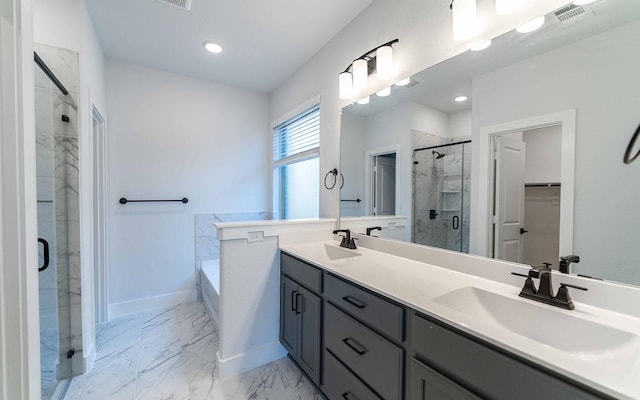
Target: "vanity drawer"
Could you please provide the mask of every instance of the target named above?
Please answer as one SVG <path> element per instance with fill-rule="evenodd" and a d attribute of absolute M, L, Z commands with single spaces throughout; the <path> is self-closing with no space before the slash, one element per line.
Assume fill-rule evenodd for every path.
<path fill-rule="evenodd" d="M 402 398 L 402 380 L 404 354 L 402 349 L 355 320 L 327 302 L 325 306 L 324 338 L 326 348 L 373 389 L 386 400 L 397 400 Z"/>
<path fill-rule="evenodd" d="M 280 266 L 281 272 L 308 289 L 317 293 L 322 293 L 322 271 L 283 252 L 281 252 L 281 259 Z"/>
<path fill-rule="evenodd" d="M 331 302 L 344 310 L 357 319 L 367 324 L 387 336 L 400 342 L 404 340 L 404 309 L 399 306 L 355 286 L 340 279 L 327 274 L 325 278 L 325 297 Z"/>
<path fill-rule="evenodd" d="M 512 399 L 530 400 L 549 399 L 577 400 L 609 398 L 595 393 L 587 388 L 583 389 L 573 385 L 522 360 L 516 359 L 501 351 L 449 329 L 437 322 L 414 315 L 412 319 L 412 331 L 411 336 L 412 348 L 418 358 L 427 362 L 456 382 L 486 398 L 511 400 Z"/>
<path fill-rule="evenodd" d="M 329 400 L 380 400 L 380 398 L 376 395 L 365 385 L 336 359 L 331 353 L 325 350 L 324 367 L 324 393 Z"/>

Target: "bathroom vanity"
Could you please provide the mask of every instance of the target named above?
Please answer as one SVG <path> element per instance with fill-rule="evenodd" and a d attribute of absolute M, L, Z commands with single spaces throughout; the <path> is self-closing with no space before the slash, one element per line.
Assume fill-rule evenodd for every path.
<path fill-rule="evenodd" d="M 511 284 L 519 281 L 509 277 L 502 282 L 363 247 L 353 250 L 341 248 L 336 241 L 281 246 L 281 291 L 280 340 L 296 363 L 330 400 L 381 399 L 591 399 L 638 398 L 640 394 L 639 370 L 640 320 L 578 302 L 575 311 L 562 310 L 518 297 L 520 288 Z M 519 272 L 524 268 L 516 264 L 501 263 L 497 268 Z M 472 264 L 483 260 L 473 256 L 454 255 Z M 439 251 L 442 257 L 454 256 L 446 252 Z M 385 241 L 391 247 L 402 245 Z"/>

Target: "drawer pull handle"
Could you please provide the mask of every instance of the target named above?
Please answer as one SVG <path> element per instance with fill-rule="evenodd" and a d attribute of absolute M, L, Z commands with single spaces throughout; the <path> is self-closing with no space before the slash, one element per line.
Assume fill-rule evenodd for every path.
<path fill-rule="evenodd" d="M 345 338 L 344 340 L 343 338 L 343 343 L 349 347 L 359 355 L 361 356 L 368 352 L 367 351 L 367 350 L 353 339 L 351 338 Z"/>
<path fill-rule="evenodd" d="M 360 309 L 362 309 L 366 307 L 366 304 L 350 296 L 347 296 L 343 297 L 343 300 Z"/>
<path fill-rule="evenodd" d="M 291 296 L 291 311 L 297 311 L 296 296 L 297 291 L 292 291 Z"/>
<path fill-rule="evenodd" d="M 296 314 L 301 314 L 302 312 L 303 311 L 299 308 L 299 304 L 298 300 L 302 295 L 301 293 L 297 293 L 295 297 Z"/>
<path fill-rule="evenodd" d="M 343 392 L 342 396 L 344 400 L 358 400 L 358 398 L 349 391 L 344 393 Z"/>

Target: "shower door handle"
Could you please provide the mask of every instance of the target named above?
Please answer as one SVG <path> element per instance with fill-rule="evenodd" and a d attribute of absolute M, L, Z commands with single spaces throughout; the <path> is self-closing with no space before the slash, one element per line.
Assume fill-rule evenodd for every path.
<path fill-rule="evenodd" d="M 42 238 L 38 238 L 38 242 L 43 244 L 43 265 L 38 267 L 38 271 L 41 272 L 47 269 L 49 265 L 50 260 L 49 255 L 49 246 L 48 242 L 44 239 Z"/>
<path fill-rule="evenodd" d="M 459 217 L 457 216 L 453 216 L 452 221 L 452 228 L 454 229 L 458 229 L 459 227 Z"/>

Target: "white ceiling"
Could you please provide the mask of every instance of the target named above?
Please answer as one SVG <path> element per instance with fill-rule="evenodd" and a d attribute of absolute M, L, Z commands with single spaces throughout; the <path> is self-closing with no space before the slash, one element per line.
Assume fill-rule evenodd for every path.
<path fill-rule="evenodd" d="M 193 0 L 190 12 L 162 4 L 154 0 L 87 0 L 87 6 L 106 57 L 113 58 L 194 77 L 228 84 L 267 93 L 271 92 L 305 63 L 334 36 L 374 0 Z M 211 40 L 221 45 L 224 50 L 219 54 L 212 54 L 204 50 L 202 42 L 206 40 Z"/>

